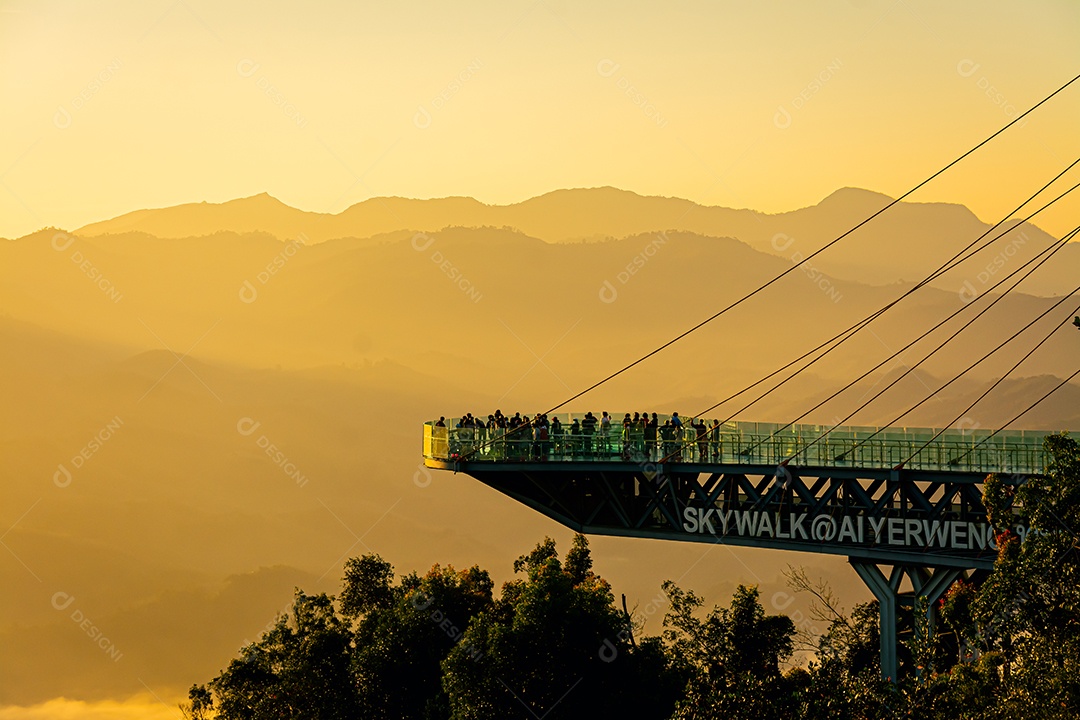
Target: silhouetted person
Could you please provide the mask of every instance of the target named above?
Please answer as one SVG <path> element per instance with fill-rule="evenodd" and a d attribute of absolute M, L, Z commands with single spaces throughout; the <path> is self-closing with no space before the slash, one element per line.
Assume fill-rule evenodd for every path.
<path fill-rule="evenodd" d="M 597 420 L 591 412 L 587 412 L 581 423 L 581 427 L 584 443 L 584 452 L 587 457 L 591 457 L 594 450 L 594 437 L 597 427 Z"/>
<path fill-rule="evenodd" d="M 708 458 L 708 428 L 703 418 L 698 420 L 697 424 L 692 424 L 696 432 L 696 437 L 698 448 L 698 455 L 699 462 L 707 462 Z"/>
<path fill-rule="evenodd" d="M 652 456 L 657 444 L 658 420 L 655 412 L 651 418 L 646 420 L 643 433 L 644 437 L 644 454 L 646 460 L 656 459 Z"/>
<path fill-rule="evenodd" d="M 662 443 L 662 450 L 663 454 L 661 459 L 665 459 L 669 461 L 677 460 L 676 453 L 677 442 L 675 442 L 676 434 L 676 428 L 670 419 L 665 421 L 664 425 L 659 428 L 659 432 Z"/>
<path fill-rule="evenodd" d="M 553 443 L 554 452 L 557 454 L 565 453 L 565 449 L 562 424 L 557 415 L 550 421 L 550 436 Z"/>
<path fill-rule="evenodd" d="M 545 417 L 541 414 L 537 414 L 533 422 L 534 453 L 534 459 L 543 461 L 547 460 L 550 438 L 548 424 Z"/>
<path fill-rule="evenodd" d="M 599 423 L 599 428 L 601 437 L 600 446 L 600 451 L 605 455 L 610 455 L 611 451 L 611 441 L 612 419 L 607 411 L 603 411 Z"/>

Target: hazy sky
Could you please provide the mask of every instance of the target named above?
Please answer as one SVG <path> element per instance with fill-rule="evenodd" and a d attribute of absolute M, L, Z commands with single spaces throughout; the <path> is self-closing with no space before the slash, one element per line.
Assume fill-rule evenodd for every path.
<path fill-rule="evenodd" d="M 265 191 L 302 209 L 333 212 L 375 195 L 422 197 L 470 195 L 489 203 L 511 203 L 558 188 L 611 185 L 639 192 L 774 212 L 813 204 L 841 186 L 859 186 L 897 196 L 1080 71 L 1080 2 L 940 2 L 936 1 L 573 3 L 558 0 L 440 3 L 122 1 L 103 3 L 0 1 L 3 113 L 0 137 L 0 236 L 15 237 L 51 224 L 71 228 L 134 209 L 197 201 L 222 201 Z M 912 199 L 962 202 L 991 222 L 1080 154 L 1080 82 L 1023 125 Z M 1036 223 L 1054 233 L 1072 226 L 1076 201 Z"/>
<path fill-rule="evenodd" d="M 417 481 L 420 418 L 503 401 L 525 412 L 541 397 L 561 398 L 671 336 L 672 320 L 655 299 L 688 277 L 687 319 L 789 260 L 735 248 L 743 264 L 700 263 L 695 241 L 675 242 L 613 306 L 596 293 L 632 256 L 625 244 L 546 248 L 554 252 L 600 251 L 551 282 L 556 254 L 534 263 L 523 291 L 505 269 L 539 257 L 526 242 L 510 243 L 518 262 L 494 263 L 473 232 L 440 237 L 439 255 L 400 243 L 350 250 L 318 245 L 305 251 L 251 304 L 237 293 L 283 252 L 265 238 L 138 245 L 122 240 L 74 245 L 0 242 L 0 343 L 6 392 L 25 413 L 5 416 L 8 454 L 0 468 L 4 595 L 0 637 L 35 638 L 28 643 L 55 673 L 26 673 L 34 693 L 89 699 L 148 690 L 122 707 L 61 699 L 27 710 L 0 707 L 0 719 L 149 717 L 194 682 L 206 682 L 287 601 L 294 576 L 336 580 L 345 556 L 375 549 L 407 572 L 449 562 L 503 572 L 544 534 L 570 532 L 475 482 Z M 467 196 L 503 205 L 562 188 L 605 186 L 775 213 L 813 204 L 845 185 L 898 196 L 1080 72 L 1080 1 L 845 0 L 841 2 L 477 0 L 472 2 L 237 2 L 201 0 L 0 0 L 0 237 L 14 238 L 50 225 L 70 229 L 137 209 L 268 193 L 305 211 L 337 212 L 373 196 Z M 963 203 L 993 222 L 1080 154 L 1080 81 L 1024 123 L 911 199 Z M 599 392 L 682 410 L 758 374 L 761 355 L 738 348 L 775 346 L 776 326 L 755 319 L 789 317 L 794 294 L 769 294 L 727 326 L 732 352 L 716 354 L 715 335 L 698 334 L 667 358 Z M 669 576 L 723 604 L 737 582 L 778 583 L 785 558 L 712 547 L 599 538 L 596 567 L 622 591 L 646 605 Z M 890 289 L 860 285 L 837 275 L 845 295 L 834 303 L 798 273 L 787 281 L 813 300 L 793 305 L 816 322 L 782 328 L 786 344 L 806 346 L 891 297 Z M 840 382 L 935 314 L 929 302 L 903 310 L 840 364 L 747 419 L 791 419 L 828 382 Z M 114 416 L 124 428 L 68 488 L 55 475 Z M 60 591 L 123 648 L 123 662 L 109 661 L 56 601 Z M 469 342 L 433 347 L 431 307 L 469 306 L 450 320 Z M 840 559 L 806 555 L 801 561 L 848 590 L 858 581 Z M 1057 235 L 1080 221 L 1080 199 L 1073 199 L 1035 223 Z M 262 450 L 269 438 L 313 480 L 298 488 Z M 483 290 L 483 304 L 471 303 L 445 270 L 452 247 L 455 267 Z M 251 413 L 265 423 L 257 441 L 237 428 Z M 554 314 L 530 300 L 551 286 L 557 290 Z M 258 569 L 282 569 L 283 595 Z M 229 594 L 233 577 L 247 578 L 248 595 Z M 1025 298 L 1009 318 L 1046 300 Z M 997 427 L 985 406 L 975 426 Z M 935 292 L 943 307 L 957 296 Z"/>

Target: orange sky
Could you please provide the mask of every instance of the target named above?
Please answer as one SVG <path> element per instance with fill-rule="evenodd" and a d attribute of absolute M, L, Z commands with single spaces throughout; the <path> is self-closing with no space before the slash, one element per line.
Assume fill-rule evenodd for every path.
<path fill-rule="evenodd" d="M 0 689 L 0 719 L 164 717 L 191 682 L 207 682 L 286 602 L 293 587 L 333 591 L 347 555 L 377 550 L 403 572 L 477 563 L 507 580 L 515 557 L 549 533 L 565 548 L 571 531 L 461 475 L 418 481 L 421 417 L 495 406 L 514 412 L 566 397 L 708 313 L 722 295 L 736 296 L 796 256 L 779 256 L 769 221 L 758 224 L 757 248 L 679 237 L 614 304 L 597 294 L 650 239 L 545 247 L 492 230 L 508 251 L 492 262 L 485 230 L 440 232 L 438 254 L 401 242 L 314 244 L 249 302 L 241 290 L 283 256 L 272 237 L 144 243 L 138 237 L 96 241 L 0 243 L 0 345 L 8 404 L 27 410 L 6 414 L 0 529 L 4 530 L 0 635 L 0 649 L 32 647 L 46 674 L 20 656 L 7 664 L 25 674 Z M 942 2 L 935 0 L 636 2 L 537 0 L 409 3 L 170 0 L 0 0 L 0 237 L 15 238 L 49 225 L 72 229 L 137 209 L 269 194 L 296 208 L 335 213 L 373 196 L 466 196 L 505 205 L 561 188 L 603 186 L 775 213 L 809 205 L 848 185 L 898 196 L 1080 72 L 1080 1 Z M 909 245 L 906 225 L 888 252 L 826 256 L 759 300 L 580 402 L 695 411 L 760 377 L 763 348 L 807 347 L 895 297 L 894 278 L 875 285 L 873 269 L 920 278 L 931 234 Z M 960 202 L 991 223 L 1080 155 L 1080 81 L 1043 110 L 910 200 Z M 738 582 L 760 582 L 764 598 L 781 589 L 786 554 L 691 543 L 595 538 L 597 570 L 646 608 L 667 577 L 724 604 Z M 744 414 L 744 419 L 792 419 L 823 391 L 861 372 L 966 296 L 938 289 L 922 304 L 909 303 L 823 366 Z M 956 422 L 992 428 L 1068 364 L 1069 329 L 1008 390 Z M 899 399 L 928 387 L 1049 299 L 1011 296 L 1000 324 L 934 359 L 894 392 Z M 870 599 L 840 556 L 791 557 L 856 601 Z M 925 424 L 945 423 L 1006 360 L 1000 357 L 924 412 Z M 1077 387 L 1071 384 L 1024 421 L 1076 429 Z M 113 639 L 125 657 L 118 665 L 55 603 L 59 592 Z M 66 485 L 56 480 L 114 417 L 123 431 Z M 1080 199 L 1072 198 L 1035 222 L 1056 235 L 1080 223 Z M 311 483 L 300 488 L 265 451 L 264 439 L 287 454 Z M 957 269 L 983 289 L 998 266 Z M 484 298 L 475 303 L 445 269 L 450 263 Z M 267 434 L 251 439 L 236 423 L 256 416 Z M 35 703 L 31 708 L 5 706 L 13 688 Z M 529 268 L 524 291 L 505 268 Z M 677 318 L 658 299 L 678 292 Z"/>
<path fill-rule="evenodd" d="M 0 236 L 15 237 L 51 224 L 71 228 L 139 208 L 202 200 L 221 201 L 264 191 L 302 209 L 335 212 L 374 195 L 430 197 L 469 195 L 490 203 L 511 203 L 558 188 L 611 185 L 645 194 L 674 195 L 709 204 L 781 211 L 815 203 L 840 186 L 859 186 L 897 196 L 1080 71 L 1080 4 L 1073 2 L 983 3 L 876 0 L 818 3 L 571 3 L 560 0 L 458 4 L 212 3 L 196 0 L 88 4 L 14 0 L 0 3 L 4 131 L 0 136 Z M 1023 125 L 912 199 L 962 202 L 991 222 L 1080 154 L 1080 83 Z M 1058 234 L 1074 224 L 1076 201 L 1038 220 L 1038 225 Z"/>

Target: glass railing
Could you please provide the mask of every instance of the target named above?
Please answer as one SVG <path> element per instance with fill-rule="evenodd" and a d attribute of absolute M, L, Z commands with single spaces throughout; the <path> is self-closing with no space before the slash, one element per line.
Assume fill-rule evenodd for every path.
<path fill-rule="evenodd" d="M 666 426 L 671 417 L 659 415 L 656 431 L 635 426 L 625 431 L 618 415 L 610 426 L 581 424 L 582 414 L 549 415 L 549 424 L 557 417 L 560 423 L 548 426 L 546 434 L 527 424 L 514 428 L 460 427 L 458 417 L 424 424 L 424 457 L 432 460 L 482 462 L 623 462 L 645 465 L 659 461 L 759 465 L 776 465 L 786 460 L 796 466 L 889 469 L 907 460 L 905 468 L 916 470 L 1025 474 L 1045 472 L 1047 460 L 1042 444 L 1046 431 L 1005 430 L 988 439 L 990 430 L 949 429 L 927 447 L 921 447 L 937 433 L 937 429 L 896 427 L 884 429 L 862 426 L 835 427 L 824 439 L 817 440 L 830 427 L 808 424 L 785 427 L 779 424 L 731 421 L 715 426 L 710 419 L 703 434 L 691 427 Z M 1080 432 L 1070 435 L 1080 441 Z"/>

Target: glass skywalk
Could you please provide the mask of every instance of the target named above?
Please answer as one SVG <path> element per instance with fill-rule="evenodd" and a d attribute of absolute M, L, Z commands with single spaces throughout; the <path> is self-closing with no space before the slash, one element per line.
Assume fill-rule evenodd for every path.
<path fill-rule="evenodd" d="M 728 465 L 777 465 L 785 461 L 796 467 L 832 467 L 862 469 L 891 469 L 918 452 L 903 466 L 907 469 L 928 471 L 1030 474 L 1044 473 L 1047 459 L 1041 444 L 1048 431 L 1004 430 L 990 437 L 992 431 L 979 429 L 948 429 L 928 447 L 919 449 L 939 431 L 935 428 L 844 426 L 833 429 L 826 437 L 815 442 L 830 427 L 800 423 L 786 428 L 776 423 L 730 421 L 713 429 L 712 420 L 705 421 L 710 430 L 702 437 L 691 427 L 665 431 L 664 424 L 671 416 L 660 416 L 655 441 L 639 427 L 625 433 L 620 423 L 621 414 L 615 415 L 609 432 L 597 426 L 595 433 L 571 432 L 573 418 L 582 419 L 580 414 L 558 414 L 563 432 L 540 439 L 529 424 L 515 429 L 457 428 L 458 418 L 447 419 L 443 428 L 432 421 L 424 424 L 424 458 L 440 463 L 464 459 L 471 463 L 590 462 L 647 464 L 660 461 Z M 1080 441 L 1080 433 L 1069 434 Z"/>

